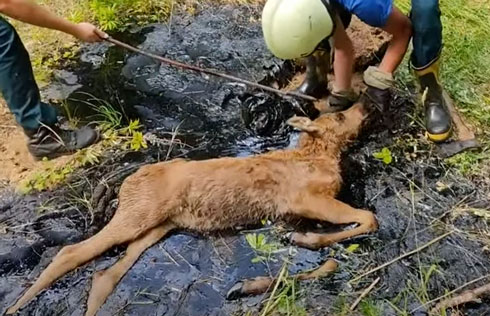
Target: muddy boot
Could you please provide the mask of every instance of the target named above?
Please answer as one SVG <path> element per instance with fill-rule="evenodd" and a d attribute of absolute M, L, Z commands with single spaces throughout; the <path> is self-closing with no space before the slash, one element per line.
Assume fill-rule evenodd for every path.
<path fill-rule="evenodd" d="M 452 125 L 452 119 L 444 100 L 443 95 L 443 90 L 438 79 L 439 67 L 439 61 L 436 61 L 430 66 L 424 69 L 414 69 L 419 80 L 421 92 L 425 94 L 425 97 L 423 101 L 425 110 L 425 123 L 427 136 L 431 141 L 438 142 L 442 142 L 448 139 L 451 133 Z"/>
<path fill-rule="evenodd" d="M 45 157 L 51 159 L 64 155 L 71 154 L 78 150 L 89 146 L 95 143 L 99 140 L 99 133 L 95 130 L 89 127 L 84 127 L 75 131 L 61 129 L 57 126 L 42 126 L 37 130 L 24 130 L 28 138 L 28 150 L 36 160 L 40 160 Z"/>
<path fill-rule="evenodd" d="M 329 56 L 327 52 L 323 51 L 315 51 L 312 55 L 305 58 L 306 62 L 306 76 L 303 82 L 295 91 L 308 95 L 319 98 L 327 93 L 328 81 L 327 76 L 329 69 Z"/>

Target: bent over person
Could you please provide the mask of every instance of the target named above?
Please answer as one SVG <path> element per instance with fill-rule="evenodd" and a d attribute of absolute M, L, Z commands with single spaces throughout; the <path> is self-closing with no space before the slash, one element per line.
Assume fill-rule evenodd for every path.
<path fill-rule="evenodd" d="M 276 57 L 284 59 L 306 58 L 306 79 L 297 90 L 303 93 L 316 96 L 327 87 L 327 74 L 330 63 L 330 51 L 334 48 L 334 61 L 333 65 L 334 77 L 333 87 L 328 99 L 330 110 L 343 110 L 350 106 L 358 99 L 353 90 L 351 81 L 353 72 L 354 58 L 353 45 L 345 30 L 349 25 L 352 13 L 368 25 L 381 28 L 393 36 L 382 60 L 378 67 L 369 67 L 364 74 L 364 80 L 368 88 L 367 94 L 372 102 L 381 112 L 385 112 L 391 99 L 389 89 L 394 83 L 393 74 L 401 62 L 406 52 L 411 37 L 412 29 L 410 19 L 394 6 L 391 0 L 268 0 L 264 7 L 262 15 L 262 23 L 264 38 L 267 46 Z"/>
<path fill-rule="evenodd" d="M 54 158 L 88 146 L 98 141 L 99 136 L 96 130 L 86 127 L 76 130 L 63 130 L 58 126 L 56 108 L 41 101 L 39 90 L 34 77 L 28 53 L 15 29 L 7 20 L 0 16 L 0 90 L 10 110 L 28 138 L 28 149 L 35 159 L 48 158 Z M 98 30 L 94 25 L 87 23 L 74 24 L 57 16 L 46 9 L 28 0 L 0 0 L 0 13 L 17 20 L 34 25 L 64 32 L 72 35 L 86 42 L 94 42 L 101 41 L 106 34 Z"/>

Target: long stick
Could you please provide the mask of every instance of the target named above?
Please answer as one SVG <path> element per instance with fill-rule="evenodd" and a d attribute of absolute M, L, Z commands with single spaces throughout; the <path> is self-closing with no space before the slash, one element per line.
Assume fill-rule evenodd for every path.
<path fill-rule="evenodd" d="M 293 91 L 283 91 L 266 86 L 243 79 L 239 78 L 226 74 L 213 70 L 208 69 L 204 69 L 193 65 L 189 65 L 160 56 L 144 51 L 130 45 L 117 40 L 109 36 L 109 37 L 103 39 L 115 45 L 125 48 L 129 50 L 155 59 L 161 62 L 169 64 L 178 67 L 212 75 L 248 85 L 254 87 L 258 88 L 284 96 L 295 96 L 306 100 L 313 101 L 317 101 L 317 99 L 313 97 L 297 92 Z"/>
<path fill-rule="evenodd" d="M 365 289 L 352 305 L 350 307 L 350 311 L 354 311 L 357 306 L 365 296 L 369 294 L 369 293 L 375 286 L 380 280 L 380 277 L 378 277 L 369 287 Z"/>
<path fill-rule="evenodd" d="M 349 281 L 349 283 L 351 283 L 357 281 L 366 276 L 382 269 L 398 261 L 416 253 L 419 252 L 428 247 L 444 238 L 453 233 L 453 231 L 450 231 L 434 239 L 420 247 L 404 254 L 396 258 L 377 267 Z"/>

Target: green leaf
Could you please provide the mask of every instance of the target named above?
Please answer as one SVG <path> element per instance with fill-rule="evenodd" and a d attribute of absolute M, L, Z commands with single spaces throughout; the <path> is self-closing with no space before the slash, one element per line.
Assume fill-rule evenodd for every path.
<path fill-rule="evenodd" d="M 381 160 L 386 164 L 390 164 L 392 161 L 392 156 L 391 152 L 388 148 L 384 147 L 380 152 L 377 152 L 373 153 L 373 157 L 377 159 Z"/>
<path fill-rule="evenodd" d="M 347 252 L 352 253 L 355 251 L 359 248 L 359 244 L 351 244 L 346 250 Z"/>
<path fill-rule="evenodd" d="M 390 164 L 392 161 L 392 157 L 390 154 L 389 156 L 385 156 L 383 159 L 383 162 L 386 164 Z"/>
<path fill-rule="evenodd" d="M 259 248 L 265 245 L 266 243 L 265 239 L 265 235 L 263 234 L 259 234 L 257 237 L 257 244 Z"/>
<path fill-rule="evenodd" d="M 257 263 L 261 262 L 263 258 L 261 257 L 255 257 L 250 261 L 255 264 L 256 263 Z"/>
<path fill-rule="evenodd" d="M 254 233 L 252 234 L 248 234 L 245 236 L 246 240 L 252 249 L 257 249 L 257 241 L 256 234 Z"/>

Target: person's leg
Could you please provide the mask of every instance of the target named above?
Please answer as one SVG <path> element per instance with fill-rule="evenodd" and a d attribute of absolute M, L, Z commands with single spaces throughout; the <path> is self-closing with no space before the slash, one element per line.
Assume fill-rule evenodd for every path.
<path fill-rule="evenodd" d="M 333 36 L 334 40 L 334 46 L 335 52 L 334 63 L 333 65 L 335 78 L 334 83 L 334 90 L 341 91 L 351 90 L 351 84 L 353 72 L 354 60 L 354 50 L 353 45 L 351 40 L 348 36 L 343 26 L 340 22 L 340 18 L 337 18 L 337 27 Z"/>
<path fill-rule="evenodd" d="M 440 18 L 441 13 L 438 0 L 412 0 L 412 5 L 410 17 L 413 27 L 413 51 L 411 57 L 412 66 L 416 69 L 423 69 L 431 65 L 439 58 L 442 48 L 442 24 Z"/>
<path fill-rule="evenodd" d="M 9 108 L 12 112 L 17 122 L 23 129 L 28 139 L 28 149 L 35 159 L 50 158 L 55 158 L 62 155 L 68 154 L 97 142 L 99 138 L 97 131 L 87 127 L 73 131 L 61 130 L 57 125 L 57 114 L 55 108 L 45 103 L 41 102 L 39 90 L 34 77 L 28 53 L 13 26 L 0 16 L 0 90 Z"/>
<path fill-rule="evenodd" d="M 27 130 L 37 130 L 41 123 L 49 125 L 54 125 L 57 121 L 56 112 L 54 108 L 41 102 L 38 87 L 35 81 L 28 54 L 13 26 L 0 16 L 0 90 L 9 108 L 12 112 L 18 124 Z"/>
<path fill-rule="evenodd" d="M 329 71 L 330 65 L 330 56 L 326 51 L 318 50 L 309 56 L 304 58 L 303 61 L 306 65 L 306 69 L 305 78 L 301 84 L 296 90 L 296 91 L 301 93 L 319 98 L 326 94 L 328 82 L 327 77 Z"/>
<path fill-rule="evenodd" d="M 442 24 L 440 18 L 441 13 L 438 0 L 412 0 L 411 18 L 414 32 L 413 37 L 413 52 L 411 58 L 411 63 L 414 70 L 419 79 L 421 92 L 427 92 L 424 102 L 425 110 L 425 121 L 428 138 L 434 141 L 443 141 L 449 138 L 451 132 L 452 120 L 446 105 L 442 94 L 443 90 L 439 80 L 439 70 L 440 56 L 442 48 Z"/>
<path fill-rule="evenodd" d="M 334 73 L 334 81 L 333 86 L 329 100 L 329 106 L 332 111 L 344 110 L 353 104 L 357 99 L 357 95 L 352 88 L 352 80 L 354 65 L 354 58 L 355 58 L 353 45 L 351 40 L 347 34 L 345 28 L 345 22 L 341 15 L 337 17 L 337 26 L 333 36 L 334 42 L 334 61 L 333 65 Z"/>

